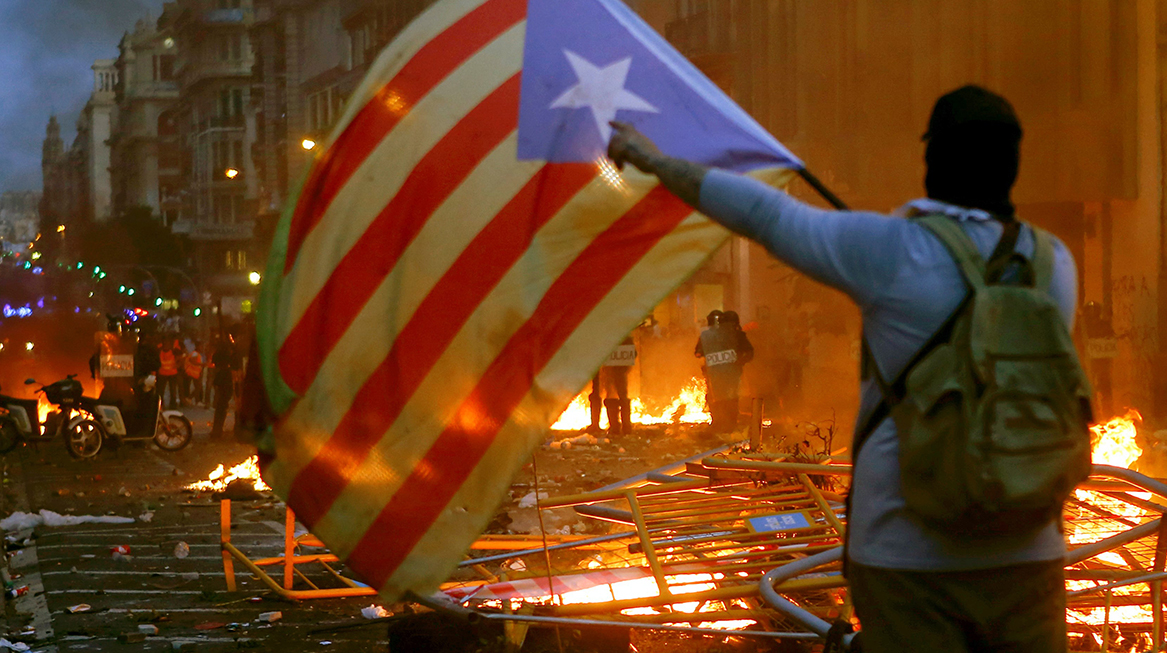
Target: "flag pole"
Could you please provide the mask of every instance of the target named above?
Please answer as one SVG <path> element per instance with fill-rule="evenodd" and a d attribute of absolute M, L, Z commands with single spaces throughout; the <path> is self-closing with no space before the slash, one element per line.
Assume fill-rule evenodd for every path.
<path fill-rule="evenodd" d="M 848 210 L 849 207 L 828 188 L 814 175 L 804 167 L 798 169 L 799 176 L 807 183 L 824 199 L 837 210 Z"/>

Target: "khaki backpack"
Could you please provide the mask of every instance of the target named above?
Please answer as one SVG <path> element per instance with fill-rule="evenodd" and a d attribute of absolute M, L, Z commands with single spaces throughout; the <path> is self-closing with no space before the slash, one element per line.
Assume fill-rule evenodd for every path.
<path fill-rule="evenodd" d="M 1052 236 L 1034 227 L 1036 246 L 1032 262 L 1012 252 L 1021 226 L 1015 222 L 1006 225 L 1006 233 L 987 265 L 969 237 L 956 222 L 946 216 L 927 216 L 916 220 L 939 238 L 954 257 L 970 292 L 949 320 L 892 385 L 884 381 L 872 361 L 867 360 L 885 399 L 862 433 L 870 433 L 888 413 L 897 427 L 902 489 L 909 510 L 931 526 L 954 534 L 979 535 L 1033 531 L 1060 516 L 1064 500 L 1091 471 L 1091 391 L 1059 308 L 1049 294 L 1053 268 Z M 1018 265 L 1021 273 L 1019 282 L 1001 283 L 998 278 L 1009 265 Z M 862 441 L 857 437 L 855 459 Z"/>

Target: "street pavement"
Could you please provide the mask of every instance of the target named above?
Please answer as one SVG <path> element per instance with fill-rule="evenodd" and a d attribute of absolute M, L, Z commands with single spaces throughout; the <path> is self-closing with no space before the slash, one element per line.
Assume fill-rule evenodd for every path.
<path fill-rule="evenodd" d="M 221 462 L 230 466 L 247 458 L 254 450 L 234 442 L 209 440 L 210 411 L 187 410 L 195 425 L 195 439 L 187 449 L 172 454 L 145 445 L 127 445 L 116 451 L 103 451 L 95 461 L 72 461 L 60 442 L 23 447 L 3 457 L 2 516 L 45 509 L 65 515 L 115 515 L 136 518 L 132 524 L 90 524 L 8 533 L 8 571 L 13 589 L 28 586 L 26 595 L 5 601 L 4 608 L 10 641 L 27 625 L 36 630 L 25 638 L 35 651 L 236 651 L 242 648 L 276 651 L 383 651 L 387 649 L 385 625 L 368 623 L 360 614 L 361 608 L 377 601 L 374 597 L 287 602 L 278 599 L 236 564 L 237 592 L 227 592 L 219 542 L 219 502 L 206 493 L 189 493 L 182 487 L 205 477 Z M 269 495 L 257 501 L 234 502 L 231 541 L 253 558 L 282 555 L 285 506 Z M 151 624 L 158 630 L 140 642 L 125 636 Z M 322 586 L 337 587 L 321 570 L 308 575 Z M 271 623 L 260 622 L 259 614 L 278 611 L 283 617 Z M 190 553 L 184 558 L 175 557 L 180 543 L 186 543 Z M 360 626 L 331 632 L 312 631 L 338 625 Z M 112 547 L 128 546 L 129 555 L 113 555 Z M 89 605 L 88 611 L 71 613 L 70 606 Z"/>

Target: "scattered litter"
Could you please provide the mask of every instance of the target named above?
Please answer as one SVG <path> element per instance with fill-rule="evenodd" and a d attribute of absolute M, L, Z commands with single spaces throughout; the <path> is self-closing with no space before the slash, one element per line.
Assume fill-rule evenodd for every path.
<path fill-rule="evenodd" d="M 17 587 L 11 587 L 5 590 L 5 596 L 9 599 L 14 599 L 28 594 L 29 590 L 28 585 Z"/>
<path fill-rule="evenodd" d="M 518 559 L 508 565 L 509 568 L 515 571 L 526 571 L 527 567 L 525 561 L 521 559 Z"/>
<path fill-rule="evenodd" d="M 121 556 L 125 556 L 131 554 L 131 549 L 129 545 L 123 545 L 117 545 L 113 546 L 110 550 L 112 555 L 115 557 L 120 554 Z"/>
<path fill-rule="evenodd" d="M 5 649 L 13 651 L 29 651 L 30 649 L 29 645 L 22 642 L 11 642 L 5 638 L 0 638 L 0 649 Z"/>
<path fill-rule="evenodd" d="M 128 497 L 132 495 L 124 485 L 118 489 L 117 494 L 120 496 Z"/>
<path fill-rule="evenodd" d="M 333 643 L 332 642 L 328 640 L 323 640 L 319 642 L 320 645 L 325 646 L 329 646 Z"/>
<path fill-rule="evenodd" d="M 176 545 L 174 549 L 174 556 L 179 559 L 183 559 L 187 557 L 190 552 L 190 548 L 188 544 L 183 541 L 179 541 Z"/>
<path fill-rule="evenodd" d="M 159 631 L 156 625 L 150 624 L 139 624 L 138 629 L 139 633 L 142 633 L 148 635 L 157 635 Z"/>
<path fill-rule="evenodd" d="M 584 434 L 566 440 L 564 444 L 581 445 L 596 445 L 599 441 L 595 436 L 588 434 Z"/>
<path fill-rule="evenodd" d="M 89 612 L 92 608 L 89 604 L 79 604 L 72 606 L 68 606 L 67 611 L 74 614 L 79 613 Z"/>
<path fill-rule="evenodd" d="M 49 527 L 70 526 L 93 523 L 118 524 L 126 524 L 135 522 L 134 518 L 115 516 L 73 515 L 66 516 L 52 511 L 42 509 L 37 515 L 18 511 L 0 521 L 0 530 L 11 531 L 32 528 L 43 525 Z"/>
<path fill-rule="evenodd" d="M 361 613 L 364 618 L 369 619 L 373 619 L 389 617 L 392 614 L 381 606 L 377 605 L 371 605 L 362 609 Z"/>
<path fill-rule="evenodd" d="M 261 613 L 258 617 L 258 621 L 269 623 L 271 623 L 281 619 L 282 617 L 282 612 L 278 611 L 274 611 L 270 612 Z"/>
<path fill-rule="evenodd" d="M 262 602 L 263 598 L 260 596 L 253 596 L 249 598 L 248 597 L 248 602 L 257 603 Z"/>
<path fill-rule="evenodd" d="M 138 520 L 145 523 L 151 523 L 154 515 L 154 512 L 147 511 L 138 516 Z"/>
<path fill-rule="evenodd" d="M 91 559 L 96 558 L 96 554 L 82 554 L 80 557 L 83 559 Z"/>
<path fill-rule="evenodd" d="M 220 622 L 204 622 L 193 626 L 197 630 L 214 630 L 226 626 L 227 624 Z"/>
<path fill-rule="evenodd" d="M 558 450 L 562 448 L 562 443 L 559 441 L 553 441 L 549 444 L 549 448 L 553 450 Z"/>
<path fill-rule="evenodd" d="M 536 493 L 532 491 L 523 497 L 520 501 L 518 505 L 519 508 L 532 508 L 537 506 Z M 549 498 L 549 494 L 545 492 L 540 492 L 538 496 L 538 500 L 541 500 Z"/>

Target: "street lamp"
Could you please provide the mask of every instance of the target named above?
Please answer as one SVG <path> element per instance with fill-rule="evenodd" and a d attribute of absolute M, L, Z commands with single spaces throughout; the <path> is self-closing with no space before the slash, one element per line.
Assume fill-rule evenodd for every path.
<path fill-rule="evenodd" d="M 308 138 L 302 140 L 301 146 L 304 150 L 309 151 L 314 149 L 317 144 L 315 140 Z"/>
<path fill-rule="evenodd" d="M 258 286 L 262 279 L 262 275 L 256 271 L 251 271 L 248 276 L 249 282 L 254 286 Z"/>
<path fill-rule="evenodd" d="M 238 169 L 234 168 L 228 168 L 225 172 L 225 176 L 229 179 L 235 179 L 240 173 Z"/>

